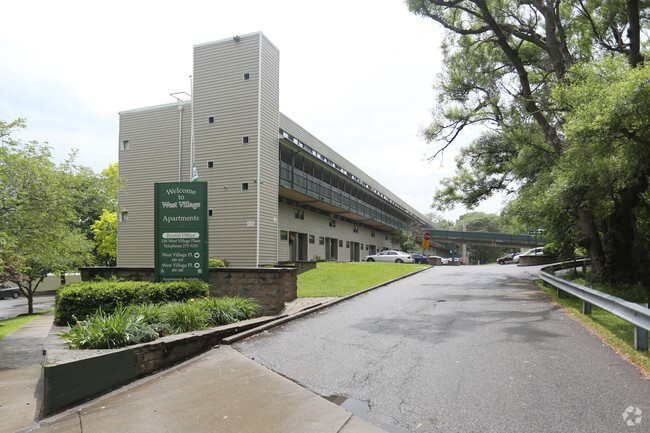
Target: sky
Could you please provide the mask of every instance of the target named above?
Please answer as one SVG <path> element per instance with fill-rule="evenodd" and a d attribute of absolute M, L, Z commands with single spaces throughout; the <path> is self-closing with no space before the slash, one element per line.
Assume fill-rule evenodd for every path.
<path fill-rule="evenodd" d="M 434 21 L 411 14 L 403 0 L 336 0 L 313 2 L 303 0 L 247 1 L 218 0 L 173 2 L 166 0 L 115 0 L 110 2 L 23 0 L 3 3 L 0 42 L 0 120 L 8 122 L 20 117 L 27 119 L 27 128 L 13 137 L 51 145 L 56 161 L 62 161 L 73 148 L 78 151 L 77 162 L 98 172 L 118 160 L 119 111 L 174 102 L 171 92 L 190 92 L 193 45 L 260 31 L 280 50 L 280 111 L 374 178 L 421 213 L 431 212 L 432 198 L 442 178 L 453 174 L 458 146 L 466 145 L 472 137 L 466 137 L 431 163 L 428 159 L 441 145 L 424 141 L 419 131 L 431 122 L 437 99 L 436 82 L 442 70 L 442 30 Z M 503 204 L 498 197 L 487 202 L 475 210 L 498 214 Z M 453 221 L 468 210 L 458 207 L 452 211 L 438 212 L 443 218 Z"/>

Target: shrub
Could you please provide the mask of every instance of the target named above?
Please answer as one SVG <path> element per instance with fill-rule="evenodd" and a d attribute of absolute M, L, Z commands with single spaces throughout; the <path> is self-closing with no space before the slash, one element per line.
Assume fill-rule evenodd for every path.
<path fill-rule="evenodd" d="M 183 333 L 202 329 L 206 327 L 206 315 L 199 303 L 192 300 L 186 302 L 175 302 L 164 305 L 162 309 L 162 321 L 168 326 L 172 333 Z"/>
<path fill-rule="evenodd" d="M 115 348 L 137 343 L 155 340 L 159 335 L 151 326 L 145 323 L 142 316 L 132 314 L 132 306 L 123 308 L 121 304 L 111 313 L 106 313 L 100 309 L 85 320 L 79 321 L 67 332 L 63 332 L 57 335 L 66 340 L 72 349 L 98 349 Z"/>
<path fill-rule="evenodd" d="M 261 307 L 254 299 L 236 297 L 209 298 L 201 302 L 203 308 L 206 314 L 206 319 L 209 325 L 214 326 L 224 325 L 243 320 L 247 320 L 258 316 L 261 312 Z"/>
<path fill-rule="evenodd" d="M 209 267 L 214 268 L 228 267 L 230 266 L 230 262 L 231 261 L 226 258 L 220 258 L 210 257 L 209 260 Z"/>
<path fill-rule="evenodd" d="M 118 305 L 141 304 L 158 304 L 195 298 L 202 298 L 208 295 L 208 287 L 206 283 L 201 281 L 186 281 L 159 283 L 143 282 L 97 281 L 66 284 L 60 287 L 55 297 L 55 315 L 54 322 L 58 325 L 74 324 L 78 320 L 83 320 L 94 313 L 100 308 L 107 313 L 112 313 Z"/>

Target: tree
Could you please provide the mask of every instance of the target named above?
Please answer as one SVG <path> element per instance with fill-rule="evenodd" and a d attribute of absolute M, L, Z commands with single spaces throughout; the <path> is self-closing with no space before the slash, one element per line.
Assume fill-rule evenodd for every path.
<path fill-rule="evenodd" d="M 447 220 L 441 215 L 435 212 L 430 212 L 425 214 L 428 219 L 432 221 L 433 226 L 441 230 L 453 230 L 454 224 L 452 221 Z"/>
<path fill-rule="evenodd" d="M 76 225 L 79 218 L 75 210 L 76 196 L 70 186 L 76 184 L 71 179 L 71 173 L 78 169 L 72 157 L 60 165 L 53 164 L 50 149 L 36 142 L 25 143 L 12 139 L 11 132 L 17 127 L 26 127 L 22 118 L 10 123 L 0 121 L 0 135 L 2 142 L 0 149 L 0 220 L 0 233 L 15 249 L 17 272 L 13 276 L 4 268 L 2 278 L 12 281 L 18 285 L 28 300 L 28 313 L 33 313 L 33 296 L 38 286 L 50 272 L 62 272 L 92 262 L 91 245 Z"/>
<path fill-rule="evenodd" d="M 440 86 L 440 108 L 432 125 L 424 131 L 427 140 L 443 143 L 434 157 L 455 142 L 465 129 L 474 125 L 482 125 L 485 131 L 460 153 L 455 176 L 444 181 L 442 189 L 436 193 L 436 206 L 443 209 L 459 202 L 472 207 L 495 192 L 504 191 L 514 197 L 507 211 L 533 226 L 546 228 L 552 240 L 578 245 L 587 249 L 597 281 L 641 283 L 650 291 L 648 256 L 638 223 L 640 217 L 647 214 L 648 178 L 647 135 L 650 120 L 642 101 L 648 101 L 644 86 L 626 87 L 624 95 L 600 95 L 611 79 L 620 84 L 621 90 L 629 74 L 644 74 L 641 30 L 647 28 L 647 3 L 639 0 L 594 2 L 579 0 L 531 1 L 461 0 L 408 0 L 410 9 L 441 24 L 448 32 L 444 46 L 445 68 Z M 623 263 L 621 257 L 629 257 L 631 262 Z"/>
<path fill-rule="evenodd" d="M 117 244 L 117 212 L 111 212 L 105 209 L 104 212 L 100 217 L 91 227 L 94 234 L 94 240 L 96 255 L 100 261 L 101 264 L 105 266 L 116 266 Z"/>
<path fill-rule="evenodd" d="M 400 251 L 412 251 L 418 248 L 418 245 L 415 236 L 412 234 L 408 233 L 401 229 L 397 229 L 391 236 L 391 241 L 393 245 L 399 245 Z"/>

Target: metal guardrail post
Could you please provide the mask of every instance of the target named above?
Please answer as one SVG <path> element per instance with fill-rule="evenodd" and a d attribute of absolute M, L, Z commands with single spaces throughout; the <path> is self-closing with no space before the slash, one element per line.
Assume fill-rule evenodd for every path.
<path fill-rule="evenodd" d="M 569 268 L 578 266 L 576 262 L 569 262 L 551 266 L 542 269 L 540 272 L 541 279 L 555 287 L 557 289 L 558 297 L 565 297 L 567 292 L 583 301 L 583 314 L 591 314 L 592 304 L 628 322 L 634 326 L 634 350 L 645 351 L 649 350 L 648 337 L 648 332 L 650 329 L 650 311 L 647 307 L 647 304 L 636 304 L 617 297 L 600 292 L 589 287 L 583 286 L 563 279 L 553 274 L 557 270 Z M 587 265 L 584 260 L 582 263 L 583 268 Z"/>
<path fill-rule="evenodd" d="M 649 351 L 649 345 L 648 330 L 642 328 L 635 325 L 634 332 L 635 350 L 644 351 Z M 639 304 L 647 308 L 649 304 L 645 303 L 646 304 Z"/>

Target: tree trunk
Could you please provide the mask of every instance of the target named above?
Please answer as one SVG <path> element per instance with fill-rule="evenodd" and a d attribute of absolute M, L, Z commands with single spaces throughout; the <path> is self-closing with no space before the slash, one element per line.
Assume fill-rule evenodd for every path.
<path fill-rule="evenodd" d="M 642 193 L 648 189 L 648 178 L 642 175 L 640 179 L 617 194 L 614 203 L 615 207 L 607 222 L 608 230 L 603 234 L 605 252 L 607 257 L 608 274 L 612 283 L 634 284 L 641 283 L 649 289 L 650 272 L 647 261 L 647 248 L 639 239 L 636 220 L 634 212 Z"/>
<path fill-rule="evenodd" d="M 577 212 L 581 226 L 581 232 L 578 237 L 577 242 L 578 245 L 585 248 L 591 260 L 592 271 L 596 280 L 607 279 L 607 270 L 605 253 L 602 247 L 600 236 L 593 212 L 589 210 L 578 208 Z"/>
<path fill-rule="evenodd" d="M 32 289 L 32 282 L 33 281 L 29 280 L 27 290 L 26 289 L 27 294 L 26 295 L 28 303 L 28 314 L 30 315 L 34 313 L 33 306 L 33 298 L 34 292 Z"/>

